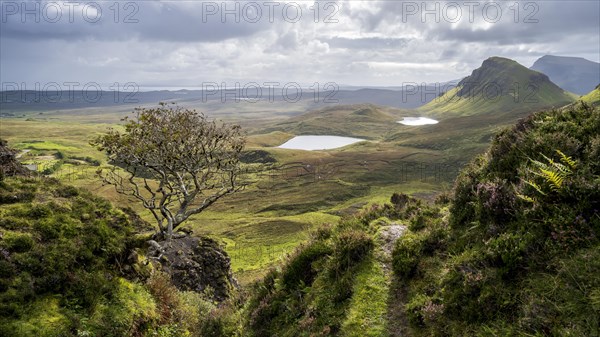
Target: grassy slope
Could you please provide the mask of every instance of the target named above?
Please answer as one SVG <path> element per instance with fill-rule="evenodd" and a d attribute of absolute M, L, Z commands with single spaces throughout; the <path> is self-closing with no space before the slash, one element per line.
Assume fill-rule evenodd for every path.
<path fill-rule="evenodd" d="M 401 330 L 404 336 L 472 336 L 555 335 L 596 336 L 600 327 L 600 216 L 599 212 L 600 170 L 597 159 L 600 155 L 600 110 L 572 106 L 560 111 L 540 112 L 521 122 L 512 129 L 499 133 L 489 151 L 470 164 L 457 181 L 453 198 L 435 205 L 425 205 L 416 200 L 398 201 L 394 205 L 372 206 L 352 217 L 345 218 L 337 225 L 316 230 L 309 241 L 288 258 L 280 269 L 275 269 L 253 287 L 248 303 L 240 309 L 246 319 L 239 333 L 249 336 L 309 336 L 313 335 L 372 336 L 396 335 Z M 410 229 L 397 241 L 393 256 L 393 285 L 378 262 L 378 233 L 390 222 L 405 224 Z M 550 178 L 537 177 L 532 159 L 544 160 L 543 153 L 565 166 L 555 166 L 568 172 L 560 186 L 551 187 Z M 408 327 L 386 321 L 387 317 L 400 317 L 391 309 L 404 311 Z M 536 183 L 545 195 L 523 182 L 520 178 Z M 564 150 L 567 159 L 561 158 L 556 149 Z M 402 300 L 391 304 L 390 299 Z"/>
<path fill-rule="evenodd" d="M 120 281 L 116 272 L 112 263 L 123 254 L 128 243 L 126 239 L 134 229 L 123 213 L 112 209 L 108 203 L 85 192 L 52 181 L 21 178 L 9 178 L 2 183 L 0 198 L 0 229 L 2 233 L 0 244 L 4 253 L 0 262 L 2 267 L 0 305 L 3 318 L 0 322 L 0 330 L 8 335 L 21 336 L 36 334 L 43 336 L 69 336 L 72 329 L 100 331 L 105 328 L 98 319 L 92 319 L 87 327 L 77 321 L 86 310 L 100 314 L 104 310 L 119 310 L 115 308 L 102 308 L 108 297 L 119 292 L 120 286 L 135 287 L 124 280 Z M 152 310 L 143 295 L 133 292 L 122 294 L 146 314 L 153 315 Z M 126 315 L 121 322 L 134 318 Z M 116 313 L 112 311 L 102 313 L 110 315 Z M 122 310 L 131 310 L 123 306 Z"/>
<path fill-rule="evenodd" d="M 306 229 L 323 222 L 336 222 L 339 216 L 360 208 L 364 204 L 386 200 L 389 195 L 397 191 L 428 197 L 436 192 L 447 188 L 461 166 L 469 159 L 483 151 L 500 125 L 511 123 L 522 114 L 497 113 L 445 119 L 436 125 L 420 127 L 405 126 L 394 122 L 402 117 L 419 113 L 364 104 L 328 107 L 291 118 L 276 124 L 285 117 L 258 111 L 240 115 L 239 121 L 249 128 L 248 147 L 252 150 L 266 150 L 281 163 L 302 163 L 290 169 L 279 172 L 238 194 L 219 202 L 206 212 L 191 219 L 188 225 L 197 233 L 208 234 L 223 240 L 233 258 L 232 264 L 237 277 L 245 284 L 264 273 L 264 268 L 280 260 L 281 256 L 306 239 Z M 46 112 L 42 115 L 34 114 L 30 116 L 33 120 L 18 118 L 2 120 L 2 133 L 15 147 L 33 150 L 22 157 L 27 162 L 39 162 L 47 167 L 58 161 L 51 156 L 58 150 L 68 156 L 89 156 L 96 160 L 104 160 L 103 154 L 90 147 L 88 140 L 113 124 L 100 124 L 103 115 L 106 121 L 114 121 L 127 112 L 117 107 L 103 114 L 95 110 Z M 275 129 L 301 133 L 330 133 L 363 137 L 374 140 L 331 151 L 293 151 L 273 148 L 294 136 L 290 133 L 280 131 L 266 132 L 262 125 L 279 125 Z M 136 201 L 118 195 L 111 186 L 102 186 L 94 174 L 98 167 L 64 163 L 53 176 L 77 186 L 85 188 L 118 204 L 131 205 L 145 220 L 152 221 L 150 214 L 142 209 Z M 226 107 L 215 109 L 216 116 L 225 116 Z M 423 170 L 416 163 L 424 163 L 427 169 Z M 310 165 L 310 171 L 299 167 Z M 259 122 L 252 121 L 253 115 Z"/>
<path fill-rule="evenodd" d="M 386 206 L 373 205 L 365 208 L 354 216 L 345 218 L 336 225 L 320 227 L 312 233 L 310 240 L 287 258 L 281 268 L 272 269 L 263 280 L 253 286 L 246 304 L 239 309 L 246 318 L 239 334 L 245 336 L 303 336 L 326 335 L 357 336 L 388 336 L 387 313 L 390 293 L 391 275 L 389 255 L 381 248 L 387 243 L 380 233 L 394 224 L 401 223 L 408 224 L 420 222 L 416 217 L 424 209 L 430 209 L 420 201 L 406 197 L 406 202 Z"/>
<path fill-rule="evenodd" d="M 11 177 L 0 182 L 0 335 L 17 337 L 134 336 L 161 336 L 166 337 L 199 336 L 200 320 L 215 306 L 200 294 L 177 291 L 165 277 L 153 270 L 144 257 L 139 248 L 148 237 L 136 235 L 147 230 L 146 225 L 136 217 L 113 208 L 109 202 L 86 191 L 62 184 L 54 179 Z"/>
<path fill-rule="evenodd" d="M 600 105 L 600 84 L 599 86 L 589 93 L 579 98 L 583 101 L 591 105 L 596 106 Z"/>
<path fill-rule="evenodd" d="M 400 288 L 407 293 L 405 307 L 411 323 L 411 336 L 449 335 L 490 336 L 597 336 L 600 328 L 600 259 L 600 226 L 599 201 L 600 110 L 572 106 L 563 110 L 537 113 L 511 129 L 500 133 L 487 153 L 473 162 L 457 179 L 447 225 L 443 227 L 428 226 L 408 232 L 398 243 L 394 255 L 394 266 Z M 555 167 L 543 170 L 531 160 L 537 160 Z M 558 165 L 550 164 L 542 155 L 553 159 Z M 557 150 L 564 152 L 569 159 L 562 159 Z"/>

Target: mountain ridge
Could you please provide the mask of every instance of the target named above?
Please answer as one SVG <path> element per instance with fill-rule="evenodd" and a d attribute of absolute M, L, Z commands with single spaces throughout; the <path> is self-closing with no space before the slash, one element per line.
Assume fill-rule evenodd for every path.
<path fill-rule="evenodd" d="M 600 64 L 580 57 L 573 57 L 549 55 L 545 55 L 534 62 L 530 69 L 545 73 L 555 83 L 564 89 L 580 95 L 584 95 L 591 91 L 600 81 Z"/>
<path fill-rule="evenodd" d="M 567 92 L 551 81 L 547 75 L 527 68 L 513 60 L 501 57 L 490 57 L 484 61 L 480 67 L 474 70 L 471 74 L 460 81 L 456 87 L 448 91 L 438 98 L 419 108 L 420 111 L 429 112 L 437 116 L 452 115 L 472 115 L 485 113 L 510 112 L 520 113 L 525 112 L 531 112 L 545 108 L 563 106 L 574 101 L 576 97 L 574 94 Z"/>

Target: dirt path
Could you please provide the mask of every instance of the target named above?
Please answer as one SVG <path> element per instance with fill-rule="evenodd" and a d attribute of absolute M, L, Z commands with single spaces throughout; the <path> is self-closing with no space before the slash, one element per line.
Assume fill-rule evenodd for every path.
<path fill-rule="evenodd" d="M 26 150 L 22 150 L 22 152 L 16 155 L 15 158 L 18 158 L 16 159 L 20 158 L 27 153 L 31 151 L 32 150 L 27 149 Z"/>
<path fill-rule="evenodd" d="M 403 235 L 407 228 L 405 225 L 392 224 L 382 230 L 381 235 L 382 244 L 381 246 L 383 257 L 383 268 L 390 281 L 389 294 L 387 309 L 387 320 L 388 336 L 393 337 L 407 336 L 407 319 L 404 313 L 405 294 L 403 289 L 397 284 L 400 283 L 396 280 L 392 270 L 392 253 L 397 239 Z"/>

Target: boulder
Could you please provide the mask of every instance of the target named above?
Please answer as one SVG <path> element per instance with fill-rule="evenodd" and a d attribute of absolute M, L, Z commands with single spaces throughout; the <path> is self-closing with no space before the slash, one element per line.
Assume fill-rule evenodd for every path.
<path fill-rule="evenodd" d="M 229 256 L 215 240 L 204 237 L 195 237 L 188 235 L 178 235 L 171 239 L 158 242 L 153 240 L 149 240 L 148 256 L 165 272 L 170 275 L 173 283 L 178 289 L 187 291 L 204 292 L 218 302 L 227 299 L 233 289 L 238 287 L 237 282 L 233 276 L 230 268 L 231 264 Z"/>

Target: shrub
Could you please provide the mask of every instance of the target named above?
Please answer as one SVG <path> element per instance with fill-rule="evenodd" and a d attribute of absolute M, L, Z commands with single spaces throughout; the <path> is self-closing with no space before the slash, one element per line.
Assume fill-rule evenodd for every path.
<path fill-rule="evenodd" d="M 29 251 L 35 244 L 34 240 L 30 234 L 26 233 L 6 233 L 2 241 L 2 245 L 9 251 L 17 253 L 21 253 Z"/>
<path fill-rule="evenodd" d="M 419 214 L 414 216 L 413 216 L 410 221 L 408 228 L 412 231 L 418 231 L 426 227 L 426 218 L 423 214 Z"/>
<path fill-rule="evenodd" d="M 428 255 L 433 254 L 437 251 L 446 249 L 448 244 L 449 239 L 451 234 L 447 225 L 447 224 L 438 219 L 439 220 L 434 220 L 428 229 L 428 232 L 423 234 L 423 240 L 422 252 Z"/>
<path fill-rule="evenodd" d="M 17 192 L 2 190 L 0 193 L 0 204 L 8 204 L 24 202 L 30 202 L 34 199 L 35 193 L 34 191 L 29 191 L 25 190 L 25 191 L 22 190 Z"/>
<path fill-rule="evenodd" d="M 452 228 L 460 229 L 468 226 L 476 217 L 476 212 L 474 207 L 476 186 L 482 175 L 481 169 L 487 162 L 487 158 L 484 156 L 480 156 L 476 158 L 463 169 L 455 181 L 454 190 L 454 197 L 453 202 L 450 206 L 450 223 Z"/>
<path fill-rule="evenodd" d="M 527 256 L 527 252 L 533 245 L 533 238 L 531 234 L 518 232 L 516 233 L 504 233 L 486 242 L 486 252 L 488 260 L 490 261 L 492 265 L 501 268 L 506 273 L 511 273 L 520 267 L 522 267 Z"/>
<path fill-rule="evenodd" d="M 11 216 L 3 216 L 0 220 L 0 228 L 4 229 L 13 230 L 26 230 L 31 226 L 29 221 L 25 219 L 19 217 Z"/>
<path fill-rule="evenodd" d="M 181 292 L 177 290 L 170 280 L 169 275 L 159 272 L 154 272 L 146 283 L 146 287 L 154 298 L 159 316 L 158 322 L 159 326 L 157 332 L 158 336 L 182 336 L 199 333 L 200 325 L 202 321 L 215 307 L 213 303 L 202 297 L 202 294 L 189 291 Z"/>
<path fill-rule="evenodd" d="M 335 239 L 333 253 L 330 270 L 336 274 L 342 273 L 359 263 L 374 249 L 374 242 L 372 237 L 361 231 L 357 230 L 349 230 L 339 234 Z"/>
<path fill-rule="evenodd" d="M 478 220 L 482 222 L 490 222 L 494 224 L 501 224 L 510 220 L 514 212 L 516 201 L 515 195 L 510 186 L 505 180 L 494 179 L 493 181 L 485 182 L 481 182 L 476 185 L 476 197 L 478 201 L 477 206 L 477 212 Z"/>
<path fill-rule="evenodd" d="M 393 260 L 392 261 L 393 268 L 395 273 L 402 278 L 407 278 L 413 275 L 414 273 L 423 248 L 423 241 L 421 236 L 408 230 L 404 235 L 397 240 L 392 256 Z"/>
<path fill-rule="evenodd" d="M 301 285 L 311 285 L 318 271 L 314 269 L 313 264 L 316 261 L 327 255 L 331 254 L 332 250 L 329 246 L 322 242 L 311 242 L 308 246 L 300 248 L 289 261 L 282 272 L 281 279 L 282 285 L 289 290 L 295 289 Z"/>
<path fill-rule="evenodd" d="M 61 167 L 63 163 L 62 159 L 61 161 L 58 161 L 51 165 L 51 166 L 44 168 L 41 173 L 44 175 L 50 175 L 58 171 Z"/>
<path fill-rule="evenodd" d="M 398 209 L 401 209 L 405 207 L 409 200 L 409 196 L 405 194 L 401 193 L 400 194 L 396 193 L 394 193 L 391 197 L 390 201 L 393 206 Z"/>
<path fill-rule="evenodd" d="M 56 189 L 55 192 L 56 196 L 66 198 L 71 198 L 79 195 L 79 190 L 76 188 L 72 186 L 64 186 L 66 187 Z"/>
<path fill-rule="evenodd" d="M 434 200 L 434 203 L 437 205 L 446 205 L 450 203 L 452 199 L 452 197 L 450 193 L 448 192 L 443 192 L 438 194 L 437 194 Z"/>
<path fill-rule="evenodd" d="M 590 162 L 590 166 L 592 170 L 592 173 L 596 174 L 600 174 L 600 160 L 597 160 L 597 158 L 600 158 L 600 135 L 596 135 L 596 136 L 592 138 L 587 147 L 587 156 Z"/>
<path fill-rule="evenodd" d="M 52 210 L 48 205 L 44 204 L 34 204 L 30 209 L 28 213 L 28 216 L 33 219 L 39 219 L 47 217 L 52 214 Z"/>
<path fill-rule="evenodd" d="M 60 238 L 61 228 L 61 223 L 57 222 L 55 218 L 47 218 L 35 222 L 34 227 L 36 231 L 40 234 L 42 241 L 46 241 L 46 242 Z"/>
<path fill-rule="evenodd" d="M 332 235 L 333 230 L 332 229 L 332 225 L 330 224 L 326 224 L 321 226 L 320 226 L 312 232 L 311 233 L 311 238 L 315 241 L 323 241 L 329 239 Z"/>
<path fill-rule="evenodd" d="M 239 312 L 235 311 L 235 309 L 229 306 L 223 306 L 212 311 L 202 323 L 201 323 L 199 331 L 199 336 L 206 337 L 227 337 L 244 336 L 240 333 L 239 320 Z"/>
<path fill-rule="evenodd" d="M 432 303 L 430 297 L 424 294 L 415 294 L 405 306 L 407 317 L 410 324 L 415 327 L 425 327 L 425 319 L 423 314 L 423 310 L 425 306 Z"/>

